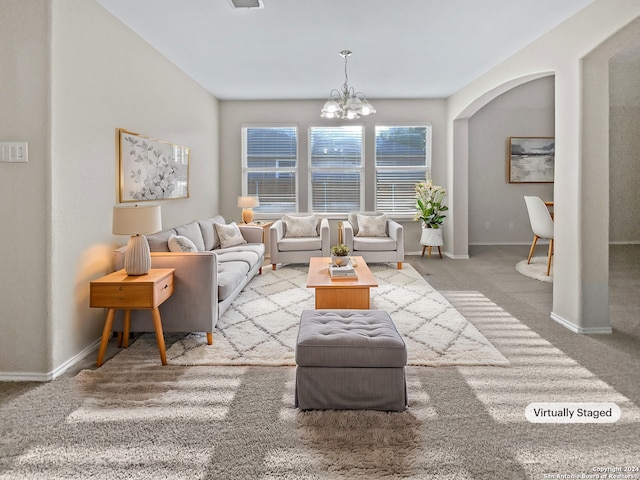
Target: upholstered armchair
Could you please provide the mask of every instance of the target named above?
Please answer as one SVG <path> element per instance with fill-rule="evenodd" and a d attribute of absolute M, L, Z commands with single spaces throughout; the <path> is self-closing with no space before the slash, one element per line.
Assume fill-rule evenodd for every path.
<path fill-rule="evenodd" d="M 285 215 L 271 226 L 269 232 L 270 260 L 274 271 L 278 263 L 291 264 L 308 263 L 311 257 L 330 257 L 330 235 L 328 219 L 320 219 L 317 214 L 309 213 L 291 213 Z"/>
<path fill-rule="evenodd" d="M 348 221 L 343 223 L 344 233 L 344 243 L 350 250 L 350 254 L 356 256 L 362 256 L 367 263 L 377 263 L 396 262 L 398 269 L 402 269 L 402 263 L 404 259 L 404 243 L 403 226 L 385 215 L 377 212 L 349 212 Z"/>

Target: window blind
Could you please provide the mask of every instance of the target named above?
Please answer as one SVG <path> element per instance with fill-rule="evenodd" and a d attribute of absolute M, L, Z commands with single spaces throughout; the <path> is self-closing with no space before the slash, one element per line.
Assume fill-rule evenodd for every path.
<path fill-rule="evenodd" d="M 310 127 L 309 132 L 311 176 L 311 206 L 313 211 L 324 212 L 344 213 L 354 210 L 361 210 L 361 193 L 363 161 L 363 126 Z"/>
<path fill-rule="evenodd" d="M 293 126 L 282 126 L 278 127 L 243 127 L 243 178 L 246 194 L 259 197 L 260 206 L 255 208 L 254 212 L 273 213 L 296 210 L 296 179 L 298 163 L 297 158 L 297 128 Z"/>
<path fill-rule="evenodd" d="M 430 164 L 430 126 L 387 126 L 377 125 L 375 131 L 375 141 L 376 189 L 375 198 L 376 210 L 391 213 L 415 213 L 415 184 L 425 181 Z"/>

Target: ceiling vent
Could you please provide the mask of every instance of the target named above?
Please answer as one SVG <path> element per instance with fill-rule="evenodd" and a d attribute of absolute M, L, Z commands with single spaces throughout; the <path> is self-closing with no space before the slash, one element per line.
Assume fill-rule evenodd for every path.
<path fill-rule="evenodd" d="M 263 9 L 264 7 L 263 0 L 230 0 L 231 5 L 235 8 L 242 9 Z"/>

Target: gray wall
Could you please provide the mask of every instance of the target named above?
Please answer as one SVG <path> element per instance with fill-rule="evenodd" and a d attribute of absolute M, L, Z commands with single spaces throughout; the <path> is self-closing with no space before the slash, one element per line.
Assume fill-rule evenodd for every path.
<path fill-rule="evenodd" d="M 554 137 L 554 77 L 545 77 L 514 88 L 496 98 L 476 113 L 469 121 L 469 244 L 531 244 L 532 234 L 523 196 L 528 195 L 538 196 L 547 201 L 553 201 L 553 184 L 509 184 L 507 176 L 507 146 L 509 137 Z"/>
<path fill-rule="evenodd" d="M 220 101 L 220 142 L 221 148 L 220 197 L 221 213 L 228 219 L 240 220 L 240 210 L 236 206 L 237 196 L 241 194 L 241 129 L 243 124 L 271 124 L 294 123 L 298 125 L 299 137 L 299 161 L 306 166 L 308 147 L 307 133 L 309 125 L 338 125 L 338 121 L 320 119 L 320 110 L 325 100 L 314 100 L 288 101 Z M 365 127 L 365 180 L 374 183 L 374 139 L 373 132 L 376 123 L 409 123 L 430 122 L 432 126 L 432 177 L 434 182 L 445 183 L 445 100 L 378 100 L 370 99 L 378 112 L 372 117 L 364 117 L 351 123 L 362 123 Z M 410 218 L 396 218 L 405 225 L 405 249 L 409 252 L 419 252 L 420 226 Z M 306 175 L 301 175 L 299 187 L 305 199 L 308 186 L 305 179 Z M 374 199 L 370 189 L 365 199 L 367 211 L 373 209 Z M 332 223 L 332 243 L 337 240 L 335 219 Z"/>
<path fill-rule="evenodd" d="M 610 98 L 610 130 L 609 161 L 610 199 L 609 238 L 612 243 L 640 243 L 640 70 L 640 44 L 630 48 L 613 57 L 609 64 Z"/>

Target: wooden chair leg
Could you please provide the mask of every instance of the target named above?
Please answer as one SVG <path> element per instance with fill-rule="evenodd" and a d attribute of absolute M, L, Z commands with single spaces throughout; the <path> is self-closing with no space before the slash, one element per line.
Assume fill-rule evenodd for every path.
<path fill-rule="evenodd" d="M 207 343 L 208 345 L 212 345 L 212 332 L 207 332 L 206 335 L 207 339 Z"/>
<path fill-rule="evenodd" d="M 438 246 L 439 257 L 442 259 L 443 258 L 441 250 L 441 248 L 442 247 Z"/>
<path fill-rule="evenodd" d="M 530 263 L 536 244 L 539 237 L 536 235 L 534 235 L 534 237 L 530 250 L 527 264 L 531 264 Z"/>
<path fill-rule="evenodd" d="M 425 246 L 423 246 L 422 249 L 422 257 L 424 257 L 425 251 L 427 247 Z"/>
<path fill-rule="evenodd" d="M 276 270 L 277 265 L 276 264 L 272 264 L 272 270 Z"/>
<path fill-rule="evenodd" d="M 550 273 L 551 262 L 553 253 L 553 239 L 550 239 L 548 255 L 547 274 L 548 277 Z"/>

